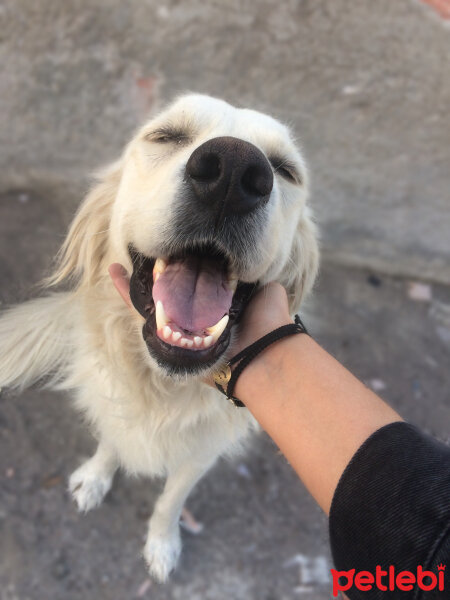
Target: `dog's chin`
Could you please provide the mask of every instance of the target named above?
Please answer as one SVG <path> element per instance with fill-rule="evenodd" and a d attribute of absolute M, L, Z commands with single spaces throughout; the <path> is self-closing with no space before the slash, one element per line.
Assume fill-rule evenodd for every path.
<path fill-rule="evenodd" d="M 130 243 L 129 250 L 133 265 L 133 271 L 130 281 L 130 297 L 135 309 L 146 319 L 141 333 L 151 357 L 165 374 L 174 377 L 198 376 L 206 373 L 222 360 L 229 345 L 233 329 L 238 323 L 251 296 L 259 284 L 240 282 L 230 268 L 230 260 L 217 248 L 212 245 L 196 246 L 163 258 L 148 257 L 137 251 Z M 204 312 L 196 310 L 195 318 L 190 318 L 179 316 L 178 322 L 167 315 L 163 302 L 169 305 L 174 313 L 180 315 L 173 303 L 174 289 L 174 274 L 183 284 L 183 269 L 188 271 L 187 279 L 194 279 L 196 302 L 205 307 Z M 213 277 L 221 279 L 219 289 L 217 293 L 219 306 L 211 308 L 198 290 L 203 282 L 206 293 L 211 291 Z M 207 322 L 207 313 L 217 316 L 211 320 L 220 319 L 216 324 Z M 164 278 L 169 281 L 165 294 L 160 296 Z M 193 276 L 192 264 L 201 271 Z M 207 263 L 203 281 L 201 268 Z M 187 302 L 188 308 L 192 309 L 191 303 Z M 183 301 L 178 300 L 183 308 Z"/>

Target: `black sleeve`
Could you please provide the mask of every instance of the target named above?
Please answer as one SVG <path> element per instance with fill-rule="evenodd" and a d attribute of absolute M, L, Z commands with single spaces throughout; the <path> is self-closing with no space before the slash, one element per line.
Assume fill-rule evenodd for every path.
<path fill-rule="evenodd" d="M 423 591 L 415 584 L 412 591 L 380 591 L 375 583 L 370 591 L 361 591 L 354 585 L 345 592 L 351 600 L 382 600 L 403 598 L 426 600 L 450 598 L 450 447 L 423 433 L 414 426 L 404 423 L 393 423 L 378 430 L 368 438 L 355 454 L 342 475 L 335 492 L 330 511 L 329 529 L 333 560 L 337 571 L 368 571 L 375 574 L 377 565 L 386 570 L 391 564 L 397 573 L 405 570 L 416 574 L 418 566 L 444 578 L 444 591 L 439 591 L 437 584 L 433 591 Z M 447 567 L 443 573 L 436 568 L 441 563 Z M 431 584 L 433 579 L 426 579 L 425 583 Z M 351 581 L 344 577 L 341 582 Z"/>

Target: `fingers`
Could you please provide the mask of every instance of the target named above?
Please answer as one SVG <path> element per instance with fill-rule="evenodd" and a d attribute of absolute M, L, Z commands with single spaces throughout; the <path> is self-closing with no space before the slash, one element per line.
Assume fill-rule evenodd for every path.
<path fill-rule="evenodd" d="M 287 295 L 286 291 L 282 285 L 276 282 L 271 282 L 260 289 L 252 298 L 245 310 L 231 349 L 232 355 L 237 353 L 271 331 L 281 326 L 292 322 L 289 312 Z"/>
<path fill-rule="evenodd" d="M 248 346 L 271 331 L 281 326 L 292 322 L 289 312 L 287 292 L 283 286 L 277 282 L 272 282 L 267 284 L 257 291 L 250 301 L 246 308 L 230 349 L 230 357 L 235 355 Z M 209 385 L 215 388 L 215 384 L 212 377 L 209 375 L 202 380 Z"/>
<path fill-rule="evenodd" d="M 260 289 L 251 300 L 245 312 L 244 319 L 251 322 L 257 320 L 268 325 L 275 324 L 279 321 L 283 321 L 290 320 L 287 294 L 285 288 L 277 282 L 271 282 Z"/>
<path fill-rule="evenodd" d="M 129 293 L 130 287 L 129 278 L 128 274 L 126 270 L 120 263 L 114 263 L 110 265 L 108 270 L 111 278 L 116 289 L 126 304 L 130 309 L 133 309 Z"/>

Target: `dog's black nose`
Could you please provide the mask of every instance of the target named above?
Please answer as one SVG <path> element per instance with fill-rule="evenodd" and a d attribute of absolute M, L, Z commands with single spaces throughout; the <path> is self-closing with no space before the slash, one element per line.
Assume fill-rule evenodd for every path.
<path fill-rule="evenodd" d="M 234 137 L 216 137 L 199 146 L 191 155 L 186 166 L 186 178 L 192 186 L 196 197 L 222 216 L 234 214 L 239 215 L 245 214 L 263 205 L 268 201 L 273 185 L 273 174 L 270 164 L 264 155 L 257 147 L 250 143 Z"/>

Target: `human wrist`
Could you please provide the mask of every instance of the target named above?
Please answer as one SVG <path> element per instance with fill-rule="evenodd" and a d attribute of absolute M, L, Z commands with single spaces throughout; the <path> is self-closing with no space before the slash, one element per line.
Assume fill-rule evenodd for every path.
<path fill-rule="evenodd" d="M 305 344 L 303 340 L 310 337 L 305 333 L 299 331 L 300 335 L 297 333 L 291 334 L 280 339 L 271 344 L 256 356 L 244 369 L 237 379 L 234 389 L 233 395 L 238 398 L 247 406 L 253 402 L 253 400 L 260 396 L 262 390 L 269 389 L 278 389 L 274 385 L 275 383 L 283 380 L 283 372 L 288 361 L 286 359 L 292 352 L 297 354 Z M 282 325 L 292 324 L 292 320 L 284 323 Z"/>

